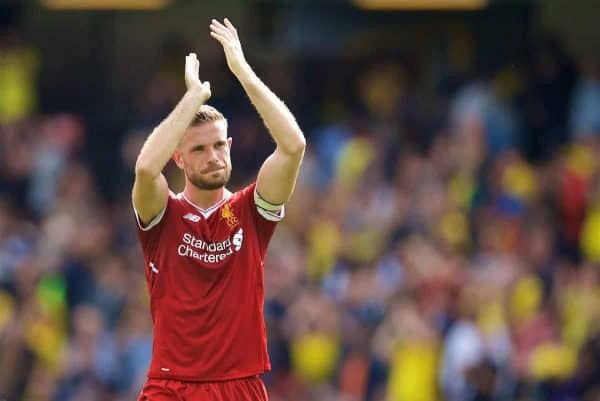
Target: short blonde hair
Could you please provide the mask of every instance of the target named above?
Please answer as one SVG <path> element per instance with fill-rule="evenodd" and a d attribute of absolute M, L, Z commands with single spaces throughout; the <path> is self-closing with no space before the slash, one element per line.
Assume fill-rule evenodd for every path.
<path fill-rule="evenodd" d="M 191 127 L 199 125 L 204 123 L 225 120 L 225 116 L 215 108 L 206 104 L 201 106 L 198 112 L 192 121 L 190 125 Z"/>

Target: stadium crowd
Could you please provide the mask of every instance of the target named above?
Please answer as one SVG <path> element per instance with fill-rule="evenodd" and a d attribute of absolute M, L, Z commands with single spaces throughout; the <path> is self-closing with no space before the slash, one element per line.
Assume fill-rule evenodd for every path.
<path fill-rule="evenodd" d="M 433 80 L 423 78 L 424 67 L 407 57 L 383 57 L 345 74 L 338 74 L 347 62 L 295 65 L 289 77 L 272 67 L 262 66 L 263 79 L 290 105 L 304 127 L 309 146 L 296 192 L 274 237 L 266 264 L 266 315 L 272 371 L 264 376 L 272 401 L 504 401 L 599 401 L 600 395 L 600 60 L 567 56 L 551 42 L 541 42 L 518 64 L 475 75 L 448 67 Z M 183 75 L 158 74 L 139 103 L 118 149 L 90 149 L 89 127 L 80 115 L 35 113 L 35 67 L 36 60 L 26 48 L 6 46 L 0 50 L 0 324 L 0 395 L 8 401 L 122 401 L 135 399 L 145 376 L 151 353 L 151 326 L 141 253 L 136 238 L 130 195 L 134 161 L 146 136 L 182 93 Z M 253 179 L 257 166 L 273 148 L 259 118 L 241 104 L 247 101 L 231 88 L 222 94 L 213 82 L 214 104 L 225 112 L 233 139 L 233 189 Z M 117 151 L 119 162 L 96 169 L 88 164 L 89 154 Z M 181 187 L 181 177 L 171 165 L 167 172 L 173 188 Z M 98 175 L 110 176 L 110 197 L 98 182 Z M 294 77 L 323 75 L 310 84 Z"/>

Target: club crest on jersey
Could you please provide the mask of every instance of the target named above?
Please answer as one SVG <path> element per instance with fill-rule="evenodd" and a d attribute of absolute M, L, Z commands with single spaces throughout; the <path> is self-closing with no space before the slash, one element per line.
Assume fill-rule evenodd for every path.
<path fill-rule="evenodd" d="M 235 226 L 239 224 L 239 222 L 237 218 L 231 209 L 231 207 L 229 203 L 227 203 L 222 207 L 221 212 L 221 216 L 226 222 L 230 228 L 234 228 Z"/>

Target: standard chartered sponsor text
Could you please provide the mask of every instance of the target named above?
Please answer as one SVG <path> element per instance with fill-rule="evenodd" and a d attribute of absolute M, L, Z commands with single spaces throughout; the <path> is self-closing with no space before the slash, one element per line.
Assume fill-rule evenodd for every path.
<path fill-rule="evenodd" d="M 199 238 L 196 238 L 192 233 L 185 233 L 182 237 L 182 243 L 177 247 L 177 251 L 180 256 L 190 257 L 201 261 L 205 263 L 218 263 L 226 259 L 227 257 L 240 249 L 243 241 L 243 230 L 240 228 L 232 237 L 219 242 L 207 242 Z"/>

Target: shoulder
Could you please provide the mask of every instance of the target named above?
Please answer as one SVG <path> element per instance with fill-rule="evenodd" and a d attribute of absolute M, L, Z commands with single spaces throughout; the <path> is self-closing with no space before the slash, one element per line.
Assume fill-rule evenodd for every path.
<path fill-rule="evenodd" d="M 255 182 L 252 182 L 241 189 L 233 193 L 232 192 L 231 199 L 232 201 L 236 201 L 247 200 L 247 198 L 253 199 L 252 198 L 253 194 L 255 190 L 256 184 Z"/>
<path fill-rule="evenodd" d="M 274 205 L 264 200 L 257 191 L 256 186 L 256 182 L 252 182 L 232 195 L 232 202 L 241 203 L 248 205 L 252 212 L 263 219 L 274 222 L 280 221 L 284 216 L 284 205 Z"/>
<path fill-rule="evenodd" d="M 163 221 L 167 220 L 174 210 L 180 209 L 181 202 L 181 198 L 180 194 L 175 194 L 173 191 L 169 190 L 169 192 L 166 205 L 165 205 L 164 209 L 147 224 L 143 224 L 140 219 L 137 212 L 134 207 L 134 211 L 138 228 L 142 231 L 145 232 L 151 231 L 154 228 L 160 226 Z"/>

